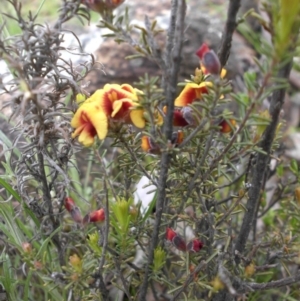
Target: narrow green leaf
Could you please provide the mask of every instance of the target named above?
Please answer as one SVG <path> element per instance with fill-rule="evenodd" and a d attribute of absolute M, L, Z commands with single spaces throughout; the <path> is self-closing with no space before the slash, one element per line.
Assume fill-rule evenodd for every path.
<path fill-rule="evenodd" d="M 4 180 L 0 178 L 0 185 L 4 187 L 8 193 L 14 197 L 18 202 L 21 202 L 21 198 L 19 194 L 12 188 L 10 184 L 9 184 Z"/>

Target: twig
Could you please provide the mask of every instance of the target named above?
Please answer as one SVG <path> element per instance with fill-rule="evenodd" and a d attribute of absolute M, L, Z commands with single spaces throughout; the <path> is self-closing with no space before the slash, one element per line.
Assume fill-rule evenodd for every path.
<path fill-rule="evenodd" d="M 206 266 L 207 262 L 205 261 L 201 261 L 200 263 L 195 269 L 188 277 L 180 289 L 176 292 L 171 300 L 171 301 L 175 301 L 181 294 L 189 285 L 194 279 L 195 275 L 196 275 Z"/>
<path fill-rule="evenodd" d="M 244 196 L 244 195 L 238 198 L 237 199 L 233 204 L 230 209 L 229 208 L 225 214 L 224 212 L 224 214 L 220 220 L 216 223 L 216 227 L 218 227 L 222 222 L 226 220 L 226 219 L 232 212 L 240 203 Z"/>
<path fill-rule="evenodd" d="M 219 59 L 222 67 L 225 66 L 229 56 L 231 48 L 232 37 L 233 33 L 236 28 L 237 24 L 236 19 L 239 8 L 240 8 L 241 0 L 230 0 L 230 1 L 227 14 L 227 20 L 225 26 L 225 30 L 222 37 L 221 47 L 220 48 L 218 54 Z"/>
<path fill-rule="evenodd" d="M 281 88 L 273 93 L 270 108 L 271 121 L 264 132 L 263 137 L 259 145 L 264 152 L 265 153 L 260 152 L 257 154 L 257 158 L 256 163 L 252 168 L 250 173 L 253 175 L 251 186 L 248 193 L 249 198 L 246 205 L 246 210 L 245 214 L 239 234 L 237 238 L 235 249 L 241 253 L 243 252 L 252 226 L 255 213 L 255 209 L 259 200 L 264 177 L 268 164 L 270 156 L 271 147 L 274 139 L 278 121 L 281 109 L 284 102 L 285 88 Z M 290 72 L 291 66 L 291 61 L 280 70 L 278 74 L 278 78 L 288 78 Z M 239 260 L 236 258 L 237 262 Z"/>
<path fill-rule="evenodd" d="M 172 2 L 170 26 L 169 28 L 166 58 L 166 65 L 168 69 L 164 73 L 164 80 L 166 97 L 167 109 L 163 131 L 165 137 L 167 141 L 171 141 L 173 128 L 173 122 L 174 100 L 176 96 L 176 90 L 180 66 L 182 45 L 183 41 L 184 23 L 186 7 L 185 0 L 173 0 Z M 158 239 L 162 217 L 165 205 L 166 190 L 170 158 L 170 152 L 166 151 L 162 153 L 160 166 L 161 167 L 157 190 L 156 212 L 152 238 L 150 242 L 150 246 L 148 255 L 148 259 L 146 264 L 144 278 L 139 294 L 138 299 L 140 301 L 145 301 L 148 287 L 150 270 L 154 257 L 154 250 L 158 243 Z"/>
<path fill-rule="evenodd" d="M 105 257 L 108 245 L 109 222 L 109 202 L 108 191 L 106 181 L 104 178 L 103 184 L 105 193 L 105 201 L 106 199 L 104 211 L 105 209 L 105 223 L 104 236 L 102 248 L 102 253 L 99 262 L 99 271 L 96 276 L 99 280 L 99 286 L 100 292 L 103 298 L 106 299 L 108 298 L 108 291 L 106 288 L 103 278 L 102 272 L 104 263 L 105 263 Z"/>
<path fill-rule="evenodd" d="M 286 286 L 293 284 L 294 284 L 300 281 L 300 273 L 298 273 L 294 276 L 293 276 L 278 280 L 265 283 L 256 283 L 242 282 L 241 285 L 243 287 L 240 291 L 239 289 L 238 292 L 242 291 L 243 292 L 251 291 L 248 289 L 250 288 L 253 290 L 264 290 L 272 288 L 276 288 Z"/>

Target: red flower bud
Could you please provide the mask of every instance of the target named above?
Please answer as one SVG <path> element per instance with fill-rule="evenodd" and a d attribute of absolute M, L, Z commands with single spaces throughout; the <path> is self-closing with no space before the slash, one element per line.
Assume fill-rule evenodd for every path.
<path fill-rule="evenodd" d="M 73 207 L 75 208 L 71 209 L 70 214 L 72 218 L 75 222 L 80 224 L 81 222 L 82 224 L 82 217 L 80 209 L 77 207 Z"/>
<path fill-rule="evenodd" d="M 166 233 L 166 239 L 172 243 L 178 250 L 182 251 L 186 251 L 186 246 L 185 242 L 182 237 L 177 234 L 172 228 L 167 228 Z"/>
<path fill-rule="evenodd" d="M 218 75 L 220 74 L 221 69 L 221 65 L 218 57 L 215 52 L 208 47 L 207 44 L 203 43 L 202 45 L 196 53 L 196 54 L 200 59 L 207 73 Z"/>
<path fill-rule="evenodd" d="M 173 241 L 174 246 L 179 250 L 182 251 L 186 251 L 187 249 L 186 243 L 185 242 L 181 236 L 178 235 L 174 237 L 172 243 Z"/>
<path fill-rule="evenodd" d="M 220 74 L 221 66 L 219 59 L 215 52 L 212 50 L 211 50 L 208 52 L 203 56 L 202 63 L 208 73 L 218 75 Z"/>
<path fill-rule="evenodd" d="M 201 61 L 203 58 L 203 57 L 206 53 L 210 51 L 210 49 L 206 43 L 203 43 L 200 47 L 196 52 L 196 54 L 200 59 Z"/>
<path fill-rule="evenodd" d="M 191 241 L 187 244 L 187 249 L 189 252 L 193 252 L 194 253 L 198 252 L 202 249 L 203 245 L 203 244 L 199 239 L 195 239 Z"/>
<path fill-rule="evenodd" d="M 90 223 L 95 222 L 93 223 L 99 222 L 103 222 L 105 219 L 105 213 L 104 209 L 98 209 L 100 210 L 93 211 L 89 213 L 84 217 L 83 222 L 84 225 L 88 223 Z"/>
<path fill-rule="evenodd" d="M 75 203 L 72 198 L 68 197 L 66 197 L 64 203 L 64 205 L 67 211 L 69 212 L 75 207 L 76 207 Z"/>
<path fill-rule="evenodd" d="M 77 223 L 81 223 L 82 221 L 82 216 L 80 210 L 76 205 L 72 198 L 68 197 L 66 197 L 64 203 L 64 205 L 66 209 L 70 214 L 73 220 Z"/>
<path fill-rule="evenodd" d="M 172 239 L 178 234 L 171 228 L 167 228 L 166 231 L 166 239 L 170 241 L 174 240 Z"/>

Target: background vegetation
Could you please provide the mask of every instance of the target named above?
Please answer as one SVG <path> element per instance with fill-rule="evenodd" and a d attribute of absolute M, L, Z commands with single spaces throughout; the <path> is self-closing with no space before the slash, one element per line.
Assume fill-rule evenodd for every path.
<path fill-rule="evenodd" d="M 11 78 L 8 82 L 3 74 L 1 84 L 2 94 L 13 113 L 6 119 L 11 131 L 0 131 L 2 165 L 0 205 L 1 233 L 0 298 L 10 300 L 270 300 L 299 300 L 299 264 L 300 194 L 298 162 L 285 157 L 282 139 L 288 129 L 281 117 L 285 96 L 293 92 L 288 81 L 294 58 L 299 56 L 299 25 L 300 5 L 297 1 L 267 1 L 262 3 L 263 17 L 252 11 L 237 19 L 240 1 L 230 0 L 222 41 L 217 54 L 209 49 L 198 51 L 201 66 L 183 83 L 178 78 L 184 44 L 186 5 L 185 0 L 173 0 L 170 9 L 170 22 L 165 46 L 159 46 L 156 38 L 161 31 L 156 22 L 146 18 L 143 26 L 133 26 L 124 5 L 117 15 L 109 8 L 94 8 L 88 0 L 85 6 L 78 1 L 42 2 L 41 9 L 31 3 L 7 0 L 2 17 L 0 48 L 1 59 L 7 65 Z M 101 93 L 110 93 L 112 87 L 116 88 L 109 101 L 130 102 L 131 108 L 120 118 L 105 112 L 109 130 L 105 140 L 97 138 L 98 120 L 90 123 L 95 142 L 84 148 L 73 133 L 79 126 L 75 125 L 74 116 L 85 109 L 88 116 L 89 99 L 85 78 L 96 65 L 93 56 L 74 49 L 84 60 L 78 63 L 64 60 L 60 54 L 70 51 L 62 46 L 62 34 L 67 23 L 75 19 L 87 24 L 90 19 L 89 7 L 100 12 L 99 26 L 107 28 L 118 43 L 128 43 L 136 49 L 136 55 L 130 58 L 149 57 L 161 71 L 161 77 L 151 77 L 146 74 L 136 83 L 125 83 L 133 86 L 132 99 L 117 98 L 121 86 L 98 87 Z M 233 32 L 240 23 L 244 34 L 259 54 L 256 60 L 257 70 L 242 73 L 242 88 L 237 88 L 220 75 L 230 53 Z M 270 35 L 269 41 L 249 30 L 244 20 L 251 14 Z M 141 110 L 145 126 L 137 126 L 130 113 Z M 187 87 L 192 87 L 182 104 L 179 99 Z M 49 15 L 49 25 L 43 25 Z M 205 90 L 198 91 L 204 82 Z M 138 201 L 137 194 L 144 196 Z"/>

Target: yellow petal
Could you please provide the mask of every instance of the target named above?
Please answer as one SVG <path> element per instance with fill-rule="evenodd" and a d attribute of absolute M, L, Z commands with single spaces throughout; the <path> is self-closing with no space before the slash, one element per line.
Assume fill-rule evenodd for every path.
<path fill-rule="evenodd" d="M 105 93 L 103 89 L 98 89 L 100 90 L 96 90 L 85 102 L 85 103 L 98 102 L 102 99 L 104 93 Z"/>
<path fill-rule="evenodd" d="M 99 111 L 95 113 L 90 115 L 90 119 L 96 131 L 99 138 L 99 139 L 103 140 L 107 135 L 108 131 L 108 119 L 106 115 L 103 111 L 99 110 Z"/>
<path fill-rule="evenodd" d="M 135 87 L 134 89 L 131 85 L 127 84 L 122 84 L 121 87 L 122 89 L 127 91 L 133 94 L 136 94 Z"/>
<path fill-rule="evenodd" d="M 108 92 L 108 96 L 112 103 L 113 101 L 124 99 L 129 99 L 134 101 L 138 101 L 138 98 L 136 94 L 128 91 L 129 90 L 123 89 L 120 85 L 114 84 L 106 84 L 103 89 L 104 89 L 107 94 Z"/>
<path fill-rule="evenodd" d="M 226 76 L 227 72 L 227 70 L 223 68 L 222 69 L 220 75 L 220 76 L 222 79 Z M 209 74 L 208 73 L 205 67 L 201 64 L 200 67 L 201 67 L 201 71 L 205 74 Z"/>
<path fill-rule="evenodd" d="M 77 128 L 78 127 L 82 124 L 81 121 L 81 114 L 84 108 L 84 105 L 82 105 L 82 106 L 78 108 L 78 109 L 75 113 L 72 119 L 70 124 L 73 128 Z"/>
<path fill-rule="evenodd" d="M 97 134 L 100 140 L 106 137 L 108 129 L 108 122 L 106 114 L 103 111 L 101 107 L 97 102 L 93 102 L 87 103 L 85 102 L 77 111 L 74 116 L 71 122 L 71 127 L 77 128 L 72 135 L 73 138 L 79 136 L 79 142 L 86 146 L 90 146 L 94 141 L 94 136 Z"/>
<path fill-rule="evenodd" d="M 138 128 L 144 128 L 146 123 L 144 118 L 143 116 L 144 110 L 142 109 L 134 109 L 130 111 L 130 118 L 134 126 L 136 126 Z"/>
<path fill-rule="evenodd" d="M 148 152 L 151 148 L 149 139 L 151 139 L 147 136 L 142 136 L 141 141 L 141 147 L 143 151 Z"/>
<path fill-rule="evenodd" d="M 122 83 L 121 88 L 133 94 L 138 97 L 139 95 L 143 95 L 144 94 L 143 91 L 140 90 L 136 88 L 133 88 L 131 85 L 127 84 L 123 84 Z"/>
<path fill-rule="evenodd" d="M 78 141 L 85 146 L 88 147 L 92 145 L 93 145 L 94 141 L 94 136 L 92 136 L 90 132 L 85 130 L 81 132 L 79 136 Z"/>
<path fill-rule="evenodd" d="M 123 103 L 122 101 L 115 101 L 113 104 L 113 112 L 111 113 L 111 117 L 115 117 L 116 114 L 121 110 Z"/>
<path fill-rule="evenodd" d="M 223 68 L 222 68 L 220 76 L 222 79 L 226 76 L 227 72 L 227 70 Z"/>
<path fill-rule="evenodd" d="M 158 111 L 156 111 L 154 115 L 155 117 L 155 124 L 159 125 L 160 127 L 163 123 L 164 121 L 164 119 L 160 112 Z M 166 111 L 166 108 L 165 109 Z"/>
<path fill-rule="evenodd" d="M 184 88 L 180 94 L 175 100 L 175 101 L 174 105 L 180 107 L 187 106 L 187 105 L 192 103 L 196 98 L 197 97 L 196 92 L 196 88 L 198 88 L 200 86 L 194 83 L 188 83 Z"/>

